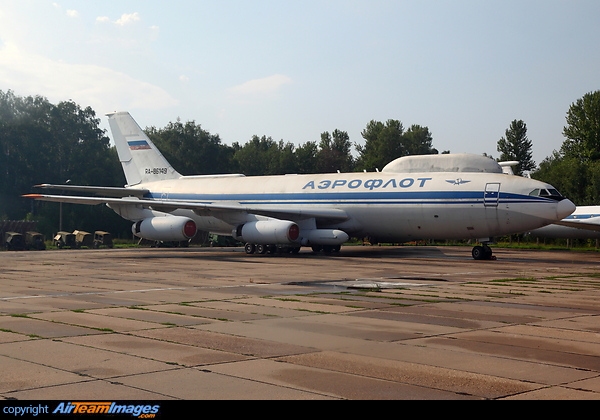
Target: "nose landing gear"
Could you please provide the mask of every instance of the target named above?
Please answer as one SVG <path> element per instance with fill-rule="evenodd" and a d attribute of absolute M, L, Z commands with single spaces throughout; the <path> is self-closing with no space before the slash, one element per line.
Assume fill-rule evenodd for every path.
<path fill-rule="evenodd" d="M 493 254 L 493 252 L 491 248 L 487 245 L 479 245 L 474 247 L 472 251 L 472 255 L 475 260 L 495 260 L 496 258 Z"/>

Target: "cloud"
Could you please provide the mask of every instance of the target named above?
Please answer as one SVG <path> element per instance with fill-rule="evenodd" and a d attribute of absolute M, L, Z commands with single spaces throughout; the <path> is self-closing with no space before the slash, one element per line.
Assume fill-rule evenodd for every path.
<path fill-rule="evenodd" d="M 67 10 L 66 12 L 67 16 L 74 18 L 77 18 L 79 16 L 79 12 L 75 10 Z"/>
<path fill-rule="evenodd" d="M 96 18 L 96 22 L 103 23 L 109 23 L 111 22 L 116 25 L 121 26 L 127 26 L 135 23 L 142 20 L 140 14 L 137 12 L 129 14 L 124 14 L 118 19 L 112 22 L 109 17 L 105 16 L 100 16 Z M 154 28 L 156 27 L 151 27 Z"/>
<path fill-rule="evenodd" d="M 141 18 L 138 12 L 134 12 L 136 13 L 128 14 L 124 14 L 114 23 L 120 26 L 124 26 L 141 20 Z"/>
<path fill-rule="evenodd" d="M 175 106 L 178 102 L 160 87 L 133 78 L 127 75 L 102 66 L 82 64 L 72 64 L 51 59 L 42 55 L 28 53 L 21 50 L 14 43 L 6 42 L 0 45 L 0 79 L 0 86 L 7 86 L 18 95 L 41 95 L 53 102 L 71 99 L 83 107 L 90 106 L 99 114 L 117 109 L 149 109 L 154 110 Z"/>
<path fill-rule="evenodd" d="M 233 87 L 228 90 L 232 94 L 245 96 L 250 95 L 254 95 L 252 96 L 271 94 L 276 92 L 283 86 L 292 82 L 292 79 L 284 75 L 278 74 L 277 74 L 263 78 L 251 80 L 239 85 Z"/>

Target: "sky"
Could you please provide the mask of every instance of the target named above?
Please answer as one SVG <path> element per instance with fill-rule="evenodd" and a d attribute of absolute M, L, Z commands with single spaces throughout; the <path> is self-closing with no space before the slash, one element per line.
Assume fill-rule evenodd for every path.
<path fill-rule="evenodd" d="M 360 132 L 372 121 L 400 120 L 406 129 L 414 124 L 428 127 L 433 137 L 433 146 L 441 151 L 498 155 L 497 143 L 513 120 L 524 120 L 533 146 L 533 158 L 537 164 L 562 146 L 566 114 L 571 104 L 587 93 L 600 89 L 600 0 L 172 0 L 168 2 L 155 0 L 0 0 L 0 89 L 20 96 L 39 95 L 54 103 L 70 99 L 83 107 L 91 106 L 102 120 L 101 128 L 108 129 L 105 113 L 128 110 L 141 127 L 164 127 L 175 120 L 194 121 L 212 134 L 218 134 L 223 144 L 246 143 L 254 134 L 300 145 L 308 141 L 319 141 L 321 133 L 338 129 L 347 132 L 352 143 L 365 144 Z"/>

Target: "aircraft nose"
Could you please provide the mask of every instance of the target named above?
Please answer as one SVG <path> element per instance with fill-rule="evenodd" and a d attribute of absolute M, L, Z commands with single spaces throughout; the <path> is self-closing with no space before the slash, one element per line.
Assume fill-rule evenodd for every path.
<path fill-rule="evenodd" d="M 557 217 L 561 220 L 567 217 L 575 211 L 576 207 L 574 203 L 567 199 L 563 199 L 558 203 L 557 210 Z"/>

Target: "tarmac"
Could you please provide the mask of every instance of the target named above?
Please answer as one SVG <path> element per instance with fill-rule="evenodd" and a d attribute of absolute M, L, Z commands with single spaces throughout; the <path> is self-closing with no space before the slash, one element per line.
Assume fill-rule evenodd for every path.
<path fill-rule="evenodd" d="M 474 261 L 469 247 L 419 246 L 381 247 L 346 246 L 338 254 L 314 255 L 308 250 L 295 255 L 248 255 L 240 248 L 153 248 L 0 252 L 0 398 L 7 400 L 385 400 L 517 400 L 600 399 L 600 252 L 494 249 L 496 260 Z"/>

